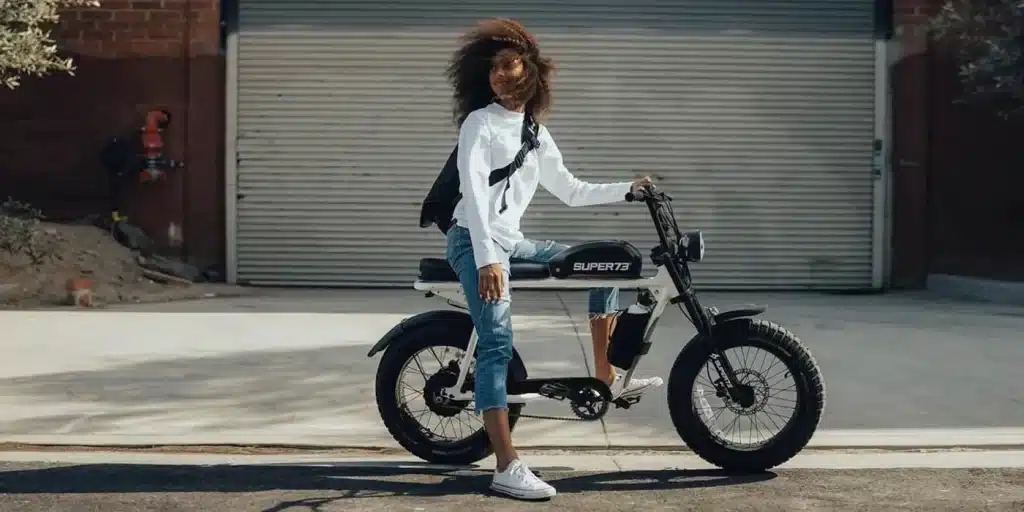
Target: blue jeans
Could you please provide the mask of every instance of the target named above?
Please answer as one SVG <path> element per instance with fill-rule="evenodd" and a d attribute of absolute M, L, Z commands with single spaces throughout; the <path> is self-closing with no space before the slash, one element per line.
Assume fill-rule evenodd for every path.
<path fill-rule="evenodd" d="M 468 308 L 478 336 L 475 378 L 475 401 L 477 413 L 498 408 L 507 410 L 507 373 L 512 354 L 513 335 L 511 317 L 509 282 L 509 260 L 513 258 L 546 264 L 555 256 L 570 246 L 550 241 L 525 240 L 517 244 L 508 252 L 496 244 L 505 273 L 505 296 L 497 303 L 487 303 L 480 297 L 478 289 L 479 279 L 468 229 L 455 225 L 447 233 L 446 259 L 458 276 L 466 296 Z M 589 290 L 589 312 L 592 317 L 612 313 L 618 310 L 618 288 L 603 288 Z"/>

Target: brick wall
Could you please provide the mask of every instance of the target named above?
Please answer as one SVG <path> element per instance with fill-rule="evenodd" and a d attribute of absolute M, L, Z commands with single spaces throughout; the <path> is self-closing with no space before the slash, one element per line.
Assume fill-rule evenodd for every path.
<path fill-rule="evenodd" d="M 944 273 L 1002 279 L 1024 280 L 1024 205 L 1016 196 L 1024 185 L 1024 155 L 1019 149 L 1019 142 L 1024 136 L 1024 123 L 1003 121 L 981 106 L 958 105 L 954 102 L 963 94 L 950 49 L 928 41 L 923 25 L 944 2 L 940 0 L 897 0 L 895 9 L 900 57 L 893 67 L 894 165 L 893 283 L 896 287 L 911 288 L 923 286 L 929 273 Z"/>
<path fill-rule="evenodd" d="M 1020 149 L 1020 141 L 1024 139 L 1024 119 L 1004 120 L 984 105 L 957 103 L 966 90 L 960 81 L 954 51 L 947 43 L 934 43 L 929 47 L 928 112 L 929 165 L 927 179 L 927 239 L 929 273 L 963 275 L 1004 280 L 1024 281 L 1024 203 L 1020 199 L 1020 190 L 1024 188 L 1024 153 Z"/>
<path fill-rule="evenodd" d="M 186 246 L 179 248 L 201 264 L 220 262 L 223 256 L 223 63 L 220 47 L 219 0 L 101 0 L 101 7 L 66 11 L 54 33 L 64 53 L 76 60 L 75 77 L 57 74 L 41 79 L 26 79 L 17 91 L 0 91 L 0 150 L 6 157 L 0 168 L 0 197 L 12 196 L 37 204 L 53 217 L 72 217 L 108 211 L 112 196 L 106 174 L 99 161 L 99 152 L 110 137 L 139 128 L 146 110 L 165 107 L 173 116 L 165 138 L 169 158 L 185 161 L 186 167 L 161 184 L 137 185 L 123 194 L 124 212 L 159 242 L 165 242 L 170 223 L 183 227 Z"/>
<path fill-rule="evenodd" d="M 95 57 L 118 58 L 149 57 L 178 57 L 183 55 L 187 44 L 192 55 L 213 55 L 219 52 L 220 28 L 219 0 L 102 0 L 100 8 L 84 8 L 67 11 L 57 30 L 57 35 L 65 49 L 72 52 Z"/>
<path fill-rule="evenodd" d="M 923 285 L 928 266 L 927 217 L 927 176 L 929 160 L 928 119 L 928 65 L 926 32 L 923 25 L 941 4 L 941 0 L 894 0 L 895 33 L 893 42 L 899 55 L 892 68 L 893 106 L 893 155 L 892 164 L 893 180 L 892 285 L 897 288 L 915 288 Z"/>

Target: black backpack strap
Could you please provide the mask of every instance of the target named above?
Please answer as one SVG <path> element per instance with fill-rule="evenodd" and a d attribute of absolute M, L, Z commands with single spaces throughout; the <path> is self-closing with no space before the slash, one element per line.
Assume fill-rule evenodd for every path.
<path fill-rule="evenodd" d="M 506 195 L 510 186 L 510 182 L 509 178 L 522 166 L 529 152 L 539 147 L 539 142 L 538 135 L 539 127 L 531 114 L 526 114 L 524 117 L 522 131 L 521 135 L 522 143 L 521 147 L 512 162 L 505 166 L 491 172 L 489 176 L 489 186 L 493 186 L 505 179 L 505 187 L 502 193 L 502 202 L 499 213 L 503 213 L 507 208 Z"/>

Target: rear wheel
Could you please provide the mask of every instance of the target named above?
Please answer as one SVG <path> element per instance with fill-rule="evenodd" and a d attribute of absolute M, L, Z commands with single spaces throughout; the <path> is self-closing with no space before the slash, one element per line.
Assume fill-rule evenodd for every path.
<path fill-rule="evenodd" d="M 744 472 L 760 472 L 782 464 L 796 455 L 806 446 L 816 430 L 824 411 L 826 394 L 820 370 L 812 355 L 792 333 L 771 322 L 753 319 L 742 319 L 719 325 L 717 344 L 735 371 L 740 384 L 740 398 L 734 401 L 725 393 L 720 383 L 726 377 L 718 375 L 706 343 L 691 342 L 677 358 L 670 375 L 668 390 L 669 408 L 673 423 L 684 442 L 702 459 L 725 470 Z"/>
<path fill-rule="evenodd" d="M 415 456 L 432 463 L 445 464 L 472 464 L 490 456 L 493 451 L 483 426 L 482 418 L 475 414 L 470 402 L 452 400 L 443 390 L 456 384 L 461 362 L 472 333 L 472 326 L 454 322 L 434 322 L 407 333 L 406 338 L 394 341 L 381 359 L 376 378 L 376 399 L 380 415 L 386 427 L 397 442 Z M 515 426 L 522 404 L 509 404 L 509 421 L 511 429 Z M 466 379 L 472 379 L 472 366 Z M 471 361 L 475 366 L 475 356 Z"/>

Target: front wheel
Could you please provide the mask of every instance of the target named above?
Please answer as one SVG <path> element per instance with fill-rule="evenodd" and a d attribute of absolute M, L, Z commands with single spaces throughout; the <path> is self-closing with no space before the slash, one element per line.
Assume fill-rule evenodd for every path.
<path fill-rule="evenodd" d="M 810 353 L 792 333 L 773 323 L 755 319 L 741 319 L 716 326 L 716 343 L 736 374 L 742 399 L 732 400 L 721 385 L 725 378 L 716 371 L 709 345 L 698 339 L 691 343 L 680 353 L 671 371 L 668 386 L 668 403 L 673 424 L 686 445 L 705 461 L 728 471 L 745 472 L 761 472 L 782 464 L 796 455 L 808 444 L 822 418 L 826 396 L 825 387 L 819 367 Z"/>

